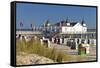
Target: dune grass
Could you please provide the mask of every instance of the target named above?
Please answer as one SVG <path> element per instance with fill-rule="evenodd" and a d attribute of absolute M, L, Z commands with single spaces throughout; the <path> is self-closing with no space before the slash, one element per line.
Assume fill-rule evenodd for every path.
<path fill-rule="evenodd" d="M 27 42 L 24 40 L 16 40 L 16 50 L 17 54 L 20 52 L 25 52 L 31 54 L 38 54 L 38 55 L 46 57 L 51 59 L 55 61 L 56 62 L 61 62 L 67 60 L 70 58 L 70 57 L 66 55 L 62 52 L 60 51 L 61 52 L 58 51 L 54 48 L 50 49 L 52 48 L 48 48 L 44 46 L 47 44 L 41 45 L 41 44 L 39 40 L 40 39 L 32 39 L 31 41 Z M 68 59 L 67 59 L 67 58 L 68 58 Z"/>
<path fill-rule="evenodd" d="M 76 56 L 68 55 L 61 51 L 58 51 L 54 48 L 49 48 L 45 47 L 46 45 L 47 44 L 41 45 L 41 44 L 39 39 L 32 39 L 32 40 L 27 42 L 24 40 L 16 40 L 16 51 L 18 56 L 18 53 L 23 52 L 30 54 L 38 54 L 38 55 L 46 57 L 53 60 L 54 61 L 59 63 L 62 62 L 66 62 L 67 60 L 67 62 L 75 60 L 81 61 L 84 57 Z"/>

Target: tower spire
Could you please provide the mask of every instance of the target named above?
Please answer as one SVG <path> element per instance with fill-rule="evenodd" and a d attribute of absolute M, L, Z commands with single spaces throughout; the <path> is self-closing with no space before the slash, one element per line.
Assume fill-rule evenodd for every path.
<path fill-rule="evenodd" d="M 68 23 L 68 16 L 67 19 L 66 18 L 65 23 Z"/>
<path fill-rule="evenodd" d="M 85 22 L 83 18 L 81 24 L 83 25 Z"/>

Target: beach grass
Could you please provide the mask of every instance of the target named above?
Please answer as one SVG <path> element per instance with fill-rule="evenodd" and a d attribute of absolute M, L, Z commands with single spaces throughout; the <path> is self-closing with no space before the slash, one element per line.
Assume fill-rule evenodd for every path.
<path fill-rule="evenodd" d="M 67 62 L 75 60 L 81 61 L 84 57 L 85 56 L 74 56 L 65 54 L 63 51 L 58 51 L 54 48 L 48 48 L 44 46 L 47 44 L 41 45 L 41 44 L 39 39 L 33 39 L 27 42 L 24 40 L 16 40 L 16 53 L 18 56 L 20 52 L 24 52 L 30 54 L 37 54 L 41 56 L 43 56 L 47 58 L 51 59 L 56 62 L 58 63 Z"/>

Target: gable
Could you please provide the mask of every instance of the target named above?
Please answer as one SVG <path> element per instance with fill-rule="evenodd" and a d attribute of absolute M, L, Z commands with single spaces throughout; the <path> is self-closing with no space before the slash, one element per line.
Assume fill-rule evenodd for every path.
<path fill-rule="evenodd" d="M 73 27 L 75 28 L 80 27 L 84 27 L 79 23 L 75 24 Z"/>

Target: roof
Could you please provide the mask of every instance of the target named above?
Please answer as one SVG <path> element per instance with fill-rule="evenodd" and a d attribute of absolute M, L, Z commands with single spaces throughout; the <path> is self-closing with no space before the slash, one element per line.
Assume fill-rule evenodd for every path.
<path fill-rule="evenodd" d="M 53 25 L 58 26 L 68 26 L 66 21 L 62 21 L 60 22 L 59 22 Z M 77 24 L 77 22 L 70 22 L 70 26 L 73 26 Z"/>
<path fill-rule="evenodd" d="M 70 23 L 70 26 L 73 26 L 77 24 L 77 22 L 74 22 Z"/>

